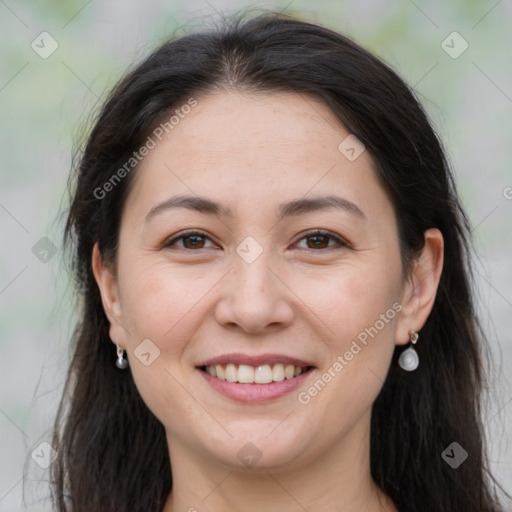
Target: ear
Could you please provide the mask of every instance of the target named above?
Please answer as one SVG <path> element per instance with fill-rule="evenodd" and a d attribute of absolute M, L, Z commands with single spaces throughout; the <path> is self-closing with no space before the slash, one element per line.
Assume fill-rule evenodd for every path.
<path fill-rule="evenodd" d="M 441 232 L 435 228 L 425 231 L 425 243 L 420 255 L 412 262 L 412 268 L 403 289 L 401 304 L 402 308 L 397 326 L 396 343 L 400 345 L 406 344 L 409 340 L 409 332 L 413 330 L 419 332 L 424 325 L 433 307 L 443 267 L 444 255 L 444 240 Z"/>
<path fill-rule="evenodd" d="M 122 323 L 121 305 L 120 300 L 118 287 L 115 276 L 111 268 L 106 265 L 99 249 L 98 242 L 93 245 L 92 258 L 92 267 L 93 273 L 101 294 L 102 302 L 105 313 L 110 323 L 110 327 L 109 332 L 111 340 L 118 343 L 122 348 L 126 347 L 126 333 Z"/>

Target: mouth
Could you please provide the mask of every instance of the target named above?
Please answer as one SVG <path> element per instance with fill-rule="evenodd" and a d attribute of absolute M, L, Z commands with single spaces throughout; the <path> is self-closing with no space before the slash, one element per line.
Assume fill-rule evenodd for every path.
<path fill-rule="evenodd" d="M 226 364 L 205 365 L 198 368 L 202 371 L 217 379 L 231 383 L 248 384 L 270 384 L 274 382 L 279 382 L 296 378 L 312 370 L 314 366 L 300 366 L 292 364 L 284 364 L 280 363 L 274 364 L 265 364 L 257 366 L 253 366 L 244 364 L 236 364 L 230 363 Z"/>
<path fill-rule="evenodd" d="M 201 363 L 196 369 L 213 390 L 230 399 L 248 404 L 266 402 L 280 398 L 291 393 L 304 383 L 315 372 L 316 367 L 308 362 L 288 356 L 267 354 L 258 356 L 249 356 L 241 354 L 227 354 Z"/>

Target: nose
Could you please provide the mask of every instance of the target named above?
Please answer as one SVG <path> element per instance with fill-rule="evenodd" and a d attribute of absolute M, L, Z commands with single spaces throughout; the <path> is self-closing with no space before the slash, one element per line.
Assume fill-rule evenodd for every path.
<path fill-rule="evenodd" d="M 292 301 L 293 294 L 281 277 L 278 267 L 272 268 L 267 255 L 268 251 L 264 251 L 255 261 L 248 263 L 236 254 L 234 256 L 233 268 L 223 281 L 221 296 L 215 309 L 215 316 L 218 323 L 224 327 L 233 328 L 237 327 L 248 333 L 254 333 L 283 328 L 291 324 L 294 317 L 294 311 Z"/>

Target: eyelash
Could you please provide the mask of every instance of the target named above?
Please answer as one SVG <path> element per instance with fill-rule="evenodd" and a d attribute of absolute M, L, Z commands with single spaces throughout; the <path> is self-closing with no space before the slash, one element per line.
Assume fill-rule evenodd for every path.
<path fill-rule="evenodd" d="M 327 247 L 322 250 L 332 250 L 337 248 L 346 247 L 350 248 L 350 244 L 338 236 L 335 235 L 330 232 L 318 229 L 307 233 L 300 238 L 299 242 L 305 239 L 320 235 L 329 238 L 329 241 L 333 240 L 337 243 L 339 247 Z M 162 248 L 171 248 L 178 241 L 193 235 L 198 235 L 206 239 L 212 240 L 210 237 L 200 231 L 194 230 L 190 230 L 181 233 L 178 235 L 164 242 Z M 195 251 L 199 252 L 205 248 L 193 249 L 189 249 L 180 247 L 177 249 L 191 252 Z M 317 252 L 320 250 L 318 249 L 306 248 L 306 250 L 311 250 Z"/>

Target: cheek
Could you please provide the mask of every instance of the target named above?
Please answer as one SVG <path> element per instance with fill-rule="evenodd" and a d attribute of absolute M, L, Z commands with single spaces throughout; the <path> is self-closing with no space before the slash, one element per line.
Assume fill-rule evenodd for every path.
<path fill-rule="evenodd" d="M 208 283 L 183 277 L 178 273 L 171 270 L 169 265 L 162 262 L 148 262 L 145 258 L 133 259 L 119 266 L 123 321 L 127 332 L 127 340 L 130 366 L 136 386 L 144 402 L 153 413 L 164 425 L 173 424 L 175 417 L 189 417 L 193 419 L 198 414 L 197 405 L 184 388 L 183 359 L 187 344 L 197 328 L 197 303 L 210 287 Z M 175 425 L 175 429 L 179 430 L 180 425 Z"/>
<path fill-rule="evenodd" d="M 303 301 L 304 315 L 309 310 L 315 314 L 317 320 L 315 323 L 327 344 L 339 350 L 377 323 L 378 331 L 390 331 L 389 327 L 396 315 L 393 305 L 400 296 L 400 269 L 389 265 L 377 266 L 373 261 L 371 264 L 345 265 L 337 269 L 322 273 L 317 270 L 310 276 L 297 274 L 294 278 L 291 287 Z M 383 325 L 381 315 L 385 316 Z"/>
<path fill-rule="evenodd" d="M 126 279 L 122 283 L 123 297 L 122 303 L 123 315 L 133 343 L 138 338 L 151 338 L 156 343 L 168 348 L 178 348 L 180 339 L 185 339 L 188 331 L 187 327 L 194 316 L 194 310 L 212 287 L 215 281 L 210 274 L 203 272 L 201 278 L 196 277 L 192 278 L 187 272 L 178 272 L 167 262 L 150 262 L 142 260 L 138 263 L 134 262 L 125 267 L 125 273 Z M 173 347 L 167 347 L 170 338 L 173 342 Z"/>
<path fill-rule="evenodd" d="M 316 324 L 328 350 L 324 365 L 312 385 L 302 390 L 299 401 L 305 407 L 325 411 L 324 421 L 341 428 L 339 434 L 344 434 L 371 406 L 383 385 L 394 349 L 396 320 L 401 307 L 398 301 L 400 286 L 400 266 L 371 264 L 371 266 L 353 266 L 319 281 L 307 280 L 301 293 L 308 291 L 308 305 L 321 319 Z"/>
<path fill-rule="evenodd" d="M 371 405 L 383 384 L 395 346 L 395 328 L 401 305 L 398 301 L 401 281 L 401 268 L 397 265 L 376 265 L 374 261 L 371 265 L 351 266 L 318 280 L 306 280 L 297 294 L 307 297 L 307 306 L 316 314 L 315 326 L 327 349 L 325 358 L 319 379 L 324 379 L 313 389 L 305 390 L 309 397 L 331 408 L 334 416 L 349 411 L 363 410 Z M 296 285 L 300 286 L 298 279 Z"/>

